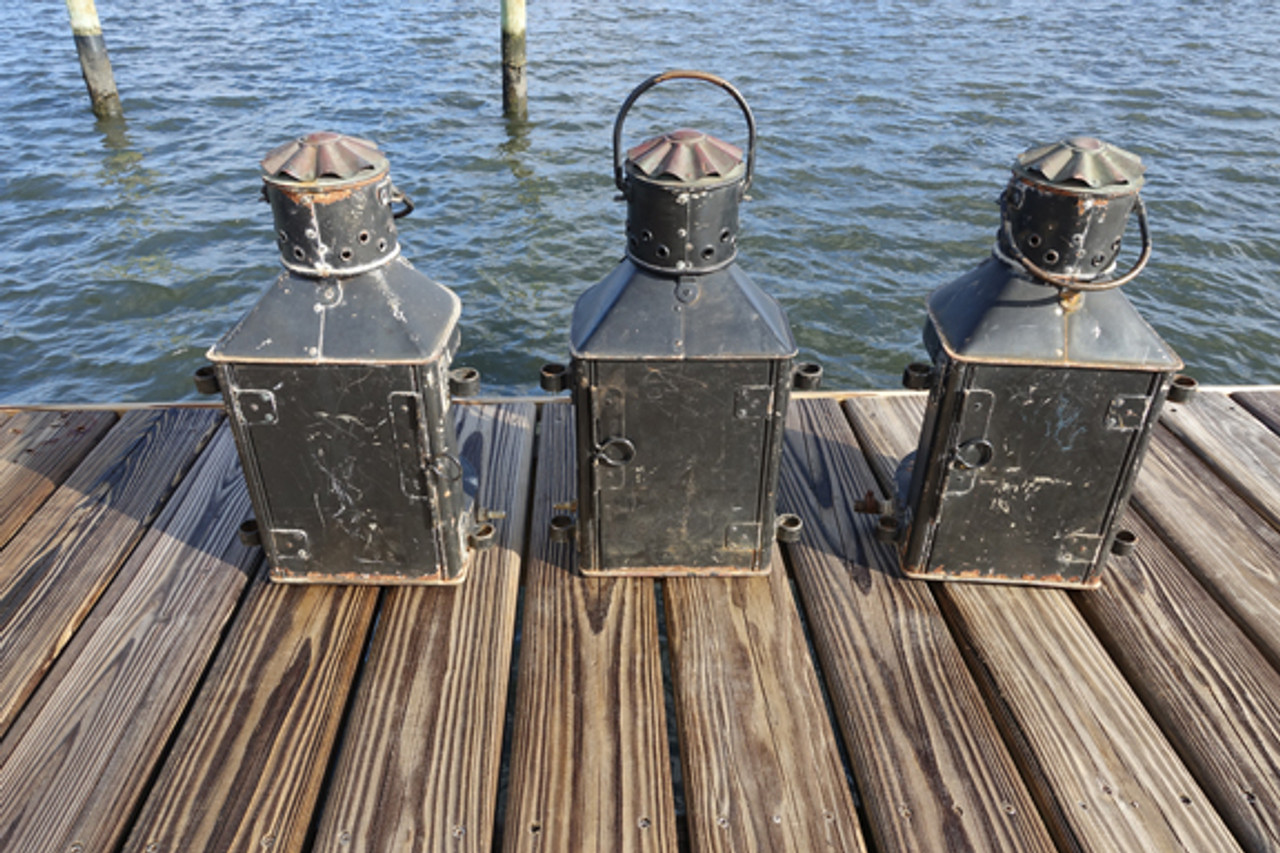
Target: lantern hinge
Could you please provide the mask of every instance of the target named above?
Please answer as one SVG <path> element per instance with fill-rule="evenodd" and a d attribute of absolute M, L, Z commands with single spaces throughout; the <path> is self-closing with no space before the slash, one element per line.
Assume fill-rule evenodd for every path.
<path fill-rule="evenodd" d="M 246 426 L 271 425 L 278 423 L 278 416 L 275 396 L 272 391 L 260 389 L 234 389 L 234 396 L 236 413 L 240 423 Z"/>
<path fill-rule="evenodd" d="M 1144 395 L 1122 395 L 1116 397 L 1112 400 L 1105 416 L 1105 427 L 1111 431 L 1132 431 L 1141 428 L 1146 419 L 1151 401 L 1151 397 Z"/>

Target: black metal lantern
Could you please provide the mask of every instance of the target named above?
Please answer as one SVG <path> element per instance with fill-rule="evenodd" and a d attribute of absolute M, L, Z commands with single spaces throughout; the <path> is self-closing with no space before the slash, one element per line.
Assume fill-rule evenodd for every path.
<path fill-rule="evenodd" d="M 451 408 L 451 391 L 472 390 L 479 379 L 475 371 L 448 369 L 458 345 L 460 303 L 455 294 L 415 270 L 400 254 L 395 220 L 413 207 L 391 184 L 388 162 L 372 142 L 322 131 L 275 148 L 261 163 L 265 198 L 271 203 L 284 271 L 258 303 L 207 355 L 214 366 L 198 372 L 197 383 L 204 391 L 222 390 L 255 510 L 257 532 L 277 581 L 382 584 L 448 583 L 463 580 L 472 547 L 490 541 L 493 528 L 473 522 L 474 477 L 459 456 Z"/>
<path fill-rule="evenodd" d="M 784 311 L 737 267 L 738 207 L 754 175 L 755 122 L 743 97 L 725 80 L 703 72 L 672 71 L 647 79 L 625 100 L 616 119 L 613 138 L 615 181 L 628 203 L 626 259 L 576 301 L 571 328 L 571 368 L 550 364 L 542 370 L 544 389 L 571 388 L 576 411 L 578 491 L 576 530 L 580 569 L 587 574 L 678 575 L 767 573 L 775 531 L 798 533 L 799 520 L 790 515 L 777 525 L 774 509 L 786 409 L 794 378 L 796 347 Z M 748 125 L 748 153 L 698 131 L 684 129 L 660 135 L 628 150 L 625 162 L 619 159 L 624 117 L 641 94 L 661 82 L 682 77 L 719 85 L 735 99 Z M 818 369 L 810 365 L 797 373 L 810 388 L 817 383 Z M 573 520 L 563 517 L 556 522 L 564 529 Z"/>
<path fill-rule="evenodd" d="M 1092 138 L 1083 137 L 1029 150 L 1019 157 L 1001 201 L 1002 224 L 993 255 L 976 269 L 931 294 L 924 337 L 933 362 L 908 367 L 906 385 L 931 390 L 919 444 L 912 465 L 906 518 L 885 517 L 881 527 L 891 539 L 902 521 L 901 566 L 908 575 L 929 579 L 1010 582 L 1080 588 L 1097 586 L 1108 552 L 1132 547 L 1133 535 L 1116 529 L 1158 414 L 1182 363 L 1117 289 L 1140 273 L 1152 248 L 1142 200 L 1143 167 L 1137 156 Z M 1141 255 L 1129 271 L 1115 278 L 1112 273 L 1130 212 L 1136 210 L 1143 240 Z M 1173 394 L 1188 393 L 1193 381 L 1178 376 Z"/>

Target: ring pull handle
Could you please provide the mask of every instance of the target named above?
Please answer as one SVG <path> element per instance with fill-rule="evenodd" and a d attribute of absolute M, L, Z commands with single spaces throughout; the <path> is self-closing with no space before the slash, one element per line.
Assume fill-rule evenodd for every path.
<path fill-rule="evenodd" d="M 465 472 L 461 461 L 458 457 L 448 454 L 443 454 L 432 458 L 426 466 L 439 481 L 454 482 L 461 480 Z"/>
<path fill-rule="evenodd" d="M 393 205 L 399 203 L 404 205 L 400 210 L 393 210 L 392 214 L 394 219 L 399 219 L 408 215 L 415 209 L 415 205 L 407 195 L 393 185 L 391 189 L 390 202 Z"/>
<path fill-rule="evenodd" d="M 635 457 L 636 449 L 632 441 L 624 437 L 610 437 L 598 446 L 593 456 L 596 461 L 607 467 L 623 467 Z"/>
<path fill-rule="evenodd" d="M 1135 207 L 1142 240 L 1142 252 L 1128 272 L 1116 278 L 1094 281 L 1082 281 L 1069 276 L 1064 276 L 1051 273 L 1042 269 L 1023 254 L 1013 238 L 1011 220 L 1005 211 L 1006 197 L 1002 194 L 1001 199 L 1003 236 L 1011 254 L 1032 276 L 1044 282 L 1067 290 L 1091 292 L 1102 291 L 1119 287 L 1133 280 L 1145 267 L 1151 256 L 1152 244 L 1144 203 L 1140 197 L 1136 199 Z"/>
<path fill-rule="evenodd" d="M 711 83 L 727 91 L 739 105 L 747 124 L 748 138 L 745 181 L 743 188 L 744 194 L 752 183 L 756 149 L 756 127 L 754 117 L 747 103 L 739 91 L 725 79 L 711 73 L 693 70 L 670 70 L 650 77 L 635 88 L 622 104 L 615 122 L 613 136 L 613 161 L 616 187 L 625 192 L 624 163 L 620 158 L 622 133 L 625 117 L 635 102 L 642 94 L 660 83 L 675 79 L 693 79 Z"/>

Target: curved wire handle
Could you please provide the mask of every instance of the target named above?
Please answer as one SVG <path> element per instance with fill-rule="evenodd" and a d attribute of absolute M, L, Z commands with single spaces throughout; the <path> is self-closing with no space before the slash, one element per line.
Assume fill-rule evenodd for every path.
<path fill-rule="evenodd" d="M 394 210 L 392 215 L 394 219 L 402 218 L 410 214 L 415 209 L 415 205 L 408 196 L 393 185 L 391 188 L 390 200 L 390 204 L 401 203 L 405 206 L 398 210 Z"/>
<path fill-rule="evenodd" d="M 613 161 L 616 187 L 625 191 L 623 176 L 623 163 L 620 158 L 622 130 L 625 117 L 636 100 L 645 92 L 657 84 L 674 79 L 694 79 L 711 83 L 725 90 L 735 99 L 742 111 L 748 127 L 748 145 L 746 165 L 746 178 L 743 187 L 744 194 L 750 186 L 753 178 L 756 146 L 756 127 L 753 115 L 746 101 L 734 86 L 719 76 L 706 72 L 691 70 L 670 70 L 650 77 L 634 89 L 621 106 L 615 122 L 613 136 Z"/>
<path fill-rule="evenodd" d="M 1147 264 L 1152 252 L 1152 245 L 1144 203 L 1140 197 L 1136 199 L 1135 207 L 1143 245 L 1141 254 L 1129 271 L 1119 277 L 1097 281 L 1082 281 L 1069 276 L 1058 275 L 1044 270 L 1024 255 L 1013 238 L 1011 220 L 1004 209 L 1005 201 L 1002 195 L 1002 229 L 1006 244 L 1012 256 L 1016 260 L 1034 277 L 1044 282 L 1067 290 L 1091 292 L 1109 290 L 1126 284 L 1135 278 Z"/>

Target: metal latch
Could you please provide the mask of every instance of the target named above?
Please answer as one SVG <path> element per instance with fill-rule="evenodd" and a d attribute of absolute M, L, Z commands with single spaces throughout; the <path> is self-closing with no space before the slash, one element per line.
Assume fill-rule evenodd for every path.
<path fill-rule="evenodd" d="M 734 398 L 734 418 L 739 419 L 756 419 L 768 416 L 772 405 L 773 390 L 771 386 L 742 386 L 736 390 Z"/>
<path fill-rule="evenodd" d="M 975 484 L 977 471 L 989 464 L 994 456 L 994 449 L 987 436 L 995 400 L 994 392 L 984 389 L 968 389 L 964 393 L 959 424 L 960 434 L 951 455 L 951 468 L 948 474 L 946 489 L 946 495 L 957 495 L 969 493 Z"/>
<path fill-rule="evenodd" d="M 593 456 L 596 488 L 600 490 L 617 490 L 623 488 L 626 482 L 625 466 L 634 458 L 636 451 L 635 445 L 626 437 L 624 412 L 626 396 L 622 388 L 600 387 L 592 397 L 595 405 L 596 439 Z"/>

